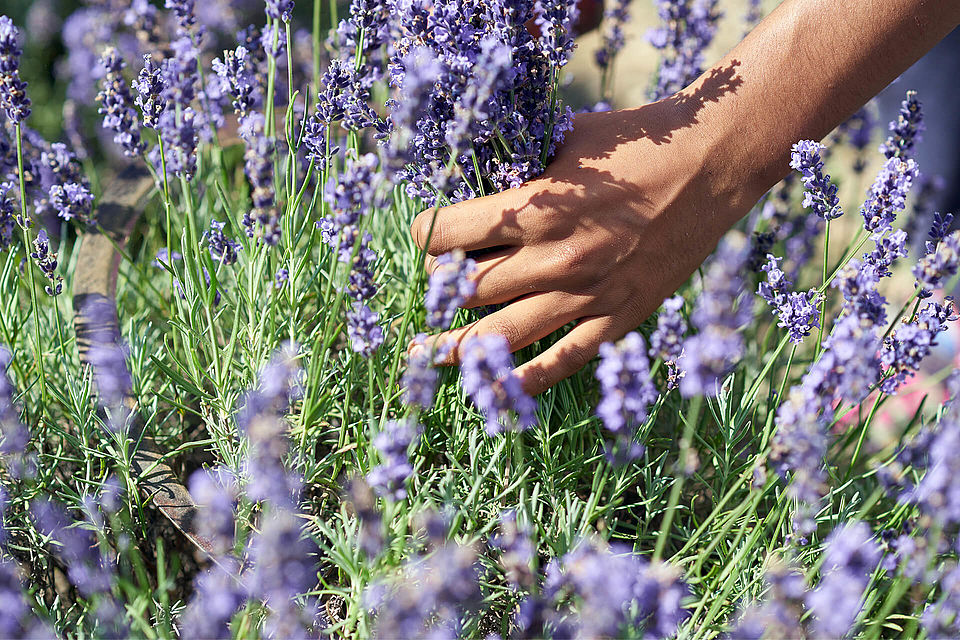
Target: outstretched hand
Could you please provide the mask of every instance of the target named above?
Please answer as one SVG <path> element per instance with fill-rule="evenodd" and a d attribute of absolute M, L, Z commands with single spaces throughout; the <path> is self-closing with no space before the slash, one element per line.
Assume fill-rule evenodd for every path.
<path fill-rule="evenodd" d="M 736 180 L 728 179 L 729 170 L 713 146 L 705 126 L 696 120 L 702 101 L 691 95 L 677 97 L 631 110 L 577 115 L 574 128 L 543 175 L 515 189 L 419 214 L 411 227 L 416 243 L 427 250 L 426 269 L 432 272 L 436 257 L 452 249 L 487 250 L 476 262 L 476 292 L 465 307 L 506 303 L 504 307 L 466 326 L 450 330 L 431 338 L 446 346 L 453 343 L 445 364 L 456 364 L 462 343 L 473 334 L 496 333 L 503 335 L 514 352 L 571 323 L 576 324 L 551 347 L 516 370 L 527 393 L 538 394 L 585 366 L 597 353 L 602 342 L 617 339 L 636 327 L 699 266 L 731 223 L 745 213 L 760 194 L 751 194 Z"/>

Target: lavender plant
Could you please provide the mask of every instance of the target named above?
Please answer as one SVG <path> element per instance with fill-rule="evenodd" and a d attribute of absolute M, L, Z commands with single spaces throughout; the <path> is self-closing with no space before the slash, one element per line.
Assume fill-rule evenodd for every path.
<path fill-rule="evenodd" d="M 608 3 L 598 51 L 575 50 L 575 2 L 424 0 L 337 3 L 101 1 L 85 4 L 62 25 L 65 56 L 55 71 L 72 102 L 53 111 L 35 62 L 48 31 L 37 12 L 27 33 L 0 17 L 0 341 L 0 511 L 0 635 L 7 637 L 693 637 L 879 637 L 898 627 L 905 636 L 949 637 L 958 634 L 957 376 L 950 377 L 960 241 L 950 214 L 929 208 L 932 169 L 916 164 L 924 116 L 916 93 L 909 92 L 884 141 L 873 139 L 872 109 L 858 114 L 825 142 L 797 141 L 788 177 L 651 319 L 604 348 L 597 363 L 534 400 L 516 370 L 553 340 L 511 353 L 506 338 L 474 332 L 472 323 L 488 310 L 469 309 L 488 253 L 457 250 L 434 260 L 413 248 L 408 227 L 418 213 L 522 184 L 545 170 L 571 125 L 576 92 L 567 92 L 564 67 L 579 54 L 602 68 L 601 98 L 609 101 L 626 65 L 612 62 L 624 43 L 628 2 Z M 660 24 L 650 35 L 662 58 L 651 84 L 656 99 L 680 91 L 702 71 L 722 14 L 719 2 L 658 1 Z M 74 275 L 85 246 L 100 242 L 117 294 L 99 297 Z M 161 467 L 190 494 L 189 519 L 170 521 L 159 508 L 176 489 Z M 124 200 L 126 162 L 147 172 L 136 204 Z M 876 169 L 860 201 L 847 201 L 845 185 Z M 451 328 L 453 339 L 439 344 L 424 333 Z M 95 321 L 85 332 L 70 326 L 76 315 Z"/>

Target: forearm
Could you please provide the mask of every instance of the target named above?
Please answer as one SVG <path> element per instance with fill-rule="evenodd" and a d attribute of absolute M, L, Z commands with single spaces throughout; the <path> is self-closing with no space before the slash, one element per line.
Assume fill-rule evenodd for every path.
<path fill-rule="evenodd" d="M 705 151 L 719 162 L 712 168 L 723 182 L 717 190 L 743 193 L 743 197 L 755 199 L 787 173 L 790 145 L 801 139 L 821 139 L 900 74 L 960 23 L 960 2 L 912 0 L 787 0 L 725 57 L 684 92 L 707 99 L 696 117 L 708 131 Z M 735 72 L 733 86 L 718 97 L 710 77 Z"/>

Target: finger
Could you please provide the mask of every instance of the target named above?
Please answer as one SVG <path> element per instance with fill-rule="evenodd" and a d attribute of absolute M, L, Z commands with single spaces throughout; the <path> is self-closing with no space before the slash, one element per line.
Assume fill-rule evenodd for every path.
<path fill-rule="evenodd" d="M 550 284 L 557 274 L 549 268 L 548 260 L 543 259 L 542 250 L 532 247 L 519 247 L 507 249 L 485 258 L 476 261 L 476 267 L 470 279 L 476 284 L 476 292 L 463 304 L 465 308 L 504 303 L 532 293 L 554 289 Z"/>
<path fill-rule="evenodd" d="M 428 338 L 425 347 L 430 348 L 437 347 L 441 350 L 449 350 L 441 365 L 453 365 L 459 363 L 463 345 L 471 336 L 493 333 L 501 335 L 505 338 L 512 352 L 529 345 L 553 332 L 584 314 L 586 299 L 562 292 L 548 292 L 535 294 L 521 299 L 464 327 L 451 330 Z"/>
<path fill-rule="evenodd" d="M 602 343 L 619 337 L 617 321 L 609 316 L 595 316 L 584 319 L 547 350 L 516 369 L 515 373 L 520 379 L 525 392 L 531 395 L 539 394 L 580 370 L 597 354 Z"/>
<path fill-rule="evenodd" d="M 411 225 L 411 233 L 418 247 L 427 249 L 428 253 L 438 255 L 460 247 L 467 251 L 514 244 L 520 241 L 521 233 L 516 221 L 517 208 L 512 204 L 513 198 L 502 193 L 458 203 L 437 210 L 429 209 L 420 213 Z"/>

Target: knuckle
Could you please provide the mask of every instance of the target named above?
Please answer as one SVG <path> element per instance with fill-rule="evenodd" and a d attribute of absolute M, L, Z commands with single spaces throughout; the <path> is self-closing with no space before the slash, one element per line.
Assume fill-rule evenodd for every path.
<path fill-rule="evenodd" d="M 483 333 L 494 333 L 503 336 L 512 348 L 519 344 L 521 340 L 521 333 L 517 325 L 512 319 L 505 317 L 498 317 L 494 318 L 490 318 L 489 321 L 483 329 Z"/>
<path fill-rule="evenodd" d="M 555 258 L 560 269 L 569 274 L 577 275 L 586 271 L 590 263 L 586 249 L 582 243 L 575 240 L 568 240 L 557 243 L 555 249 L 556 253 Z"/>
<path fill-rule="evenodd" d="M 587 364 L 595 354 L 589 346 L 582 343 L 577 342 L 566 345 L 558 352 L 557 361 L 560 368 L 565 372 L 570 372 L 578 370 Z"/>

